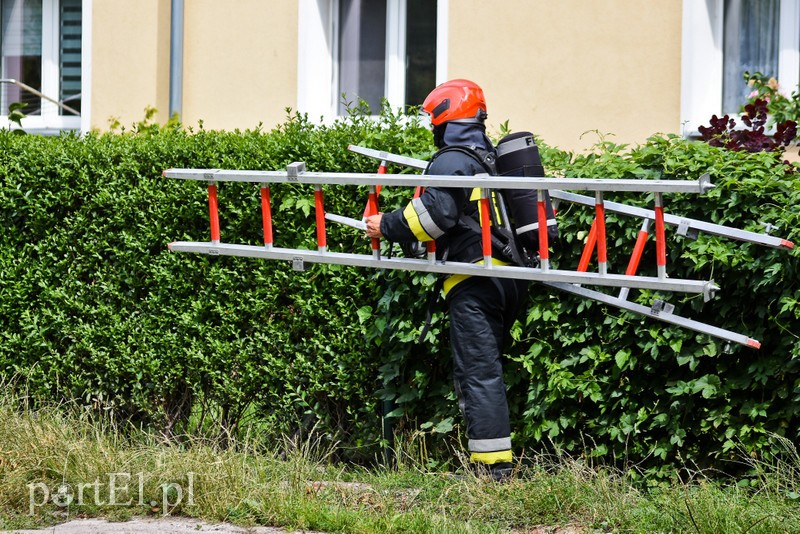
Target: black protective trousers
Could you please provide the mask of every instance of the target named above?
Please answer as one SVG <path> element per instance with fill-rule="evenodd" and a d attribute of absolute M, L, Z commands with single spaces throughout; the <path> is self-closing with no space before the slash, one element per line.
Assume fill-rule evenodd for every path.
<path fill-rule="evenodd" d="M 527 281 L 481 277 L 471 277 L 461 282 L 448 293 L 447 300 L 450 317 L 450 337 L 454 366 L 454 381 L 460 407 L 467 425 L 468 448 L 473 453 L 487 453 L 511 449 L 509 414 L 501 359 L 506 338 L 527 295 Z"/>

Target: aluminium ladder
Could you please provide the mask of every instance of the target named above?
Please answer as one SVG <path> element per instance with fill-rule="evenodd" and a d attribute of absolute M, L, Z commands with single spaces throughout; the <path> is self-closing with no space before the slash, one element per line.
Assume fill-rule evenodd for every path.
<path fill-rule="evenodd" d="M 761 344 L 752 338 L 673 314 L 671 306 L 658 299 L 649 307 L 626 300 L 630 288 L 702 294 L 707 301 L 720 289 L 714 282 L 667 278 L 666 272 L 665 224 L 677 225 L 683 235 L 700 231 L 779 248 L 793 248 L 792 242 L 771 236 L 668 215 L 663 210 L 663 193 L 703 193 L 713 186 L 705 175 L 696 181 L 508 177 L 480 175 L 470 177 L 397 174 L 386 174 L 387 162 L 423 170 L 428 162 L 351 145 L 350 150 L 382 161 L 377 173 L 329 173 L 307 172 L 303 163 L 293 163 L 284 171 L 249 171 L 210 169 L 168 169 L 163 172 L 164 177 L 207 182 L 211 236 L 210 242 L 173 242 L 168 246 L 171 251 L 292 261 L 295 270 L 304 270 L 306 263 L 322 263 L 447 274 L 516 278 L 539 282 L 552 287 L 752 348 L 758 348 Z M 371 254 L 333 252 L 328 249 L 325 222 L 329 220 L 363 228 L 363 221 L 325 213 L 323 187 L 327 184 L 369 186 L 369 194 L 364 216 L 378 212 L 378 195 L 382 186 L 413 186 L 417 196 L 423 187 L 448 187 L 479 188 L 481 192 L 480 208 L 484 262 L 479 264 L 435 260 L 434 242 L 429 242 L 427 259 L 381 257 L 379 240 L 371 239 Z M 492 189 L 535 188 L 539 194 L 539 267 L 504 266 L 492 264 L 489 228 L 489 200 Z M 549 191 L 551 198 L 595 207 L 596 216 L 579 268 L 575 271 L 555 269 L 550 266 L 544 200 L 544 190 Z M 317 250 L 280 248 L 273 244 L 270 188 L 272 183 L 293 183 L 314 185 Z M 217 183 L 226 182 L 253 182 L 260 185 L 264 246 L 222 243 L 220 233 Z M 645 219 L 626 274 L 609 273 L 607 267 L 605 233 L 605 210 Z M 658 277 L 636 275 L 650 220 L 655 221 Z M 654 210 L 649 210 L 603 201 L 605 191 L 653 192 L 655 199 Z M 597 247 L 598 273 L 587 272 L 588 258 Z M 618 298 L 583 286 L 619 287 Z M 594 198 L 564 191 L 594 191 Z"/>

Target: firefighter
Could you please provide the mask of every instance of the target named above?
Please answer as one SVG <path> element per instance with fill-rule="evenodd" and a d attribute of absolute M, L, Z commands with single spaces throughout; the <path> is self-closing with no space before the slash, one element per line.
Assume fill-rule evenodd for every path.
<path fill-rule="evenodd" d="M 479 276 L 452 275 L 444 281 L 443 287 L 450 319 L 450 342 L 454 368 L 454 385 L 466 425 L 471 465 L 496 480 L 505 480 L 512 475 L 512 455 L 509 416 L 501 359 L 504 342 L 527 293 L 527 281 Z M 436 241 L 437 258 L 460 262 L 483 263 L 481 237 L 474 224 L 468 224 L 467 217 L 478 218 L 475 190 L 464 188 L 435 188 L 431 187 L 401 210 L 373 215 L 367 219 L 367 236 L 374 238 L 384 237 L 392 242 Z M 437 152 L 426 170 L 426 174 L 470 176 L 491 171 L 495 149 L 485 134 L 486 104 L 482 88 L 469 80 L 455 79 L 436 87 L 424 101 L 422 108 L 430 117 Z M 503 264 L 508 261 L 493 258 L 493 262 Z"/>

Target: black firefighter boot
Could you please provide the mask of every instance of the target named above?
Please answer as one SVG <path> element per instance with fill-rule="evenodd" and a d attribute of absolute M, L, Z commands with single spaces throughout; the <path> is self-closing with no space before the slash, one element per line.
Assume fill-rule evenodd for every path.
<path fill-rule="evenodd" d="M 473 462 L 471 465 L 473 472 L 479 477 L 485 477 L 495 482 L 507 482 L 513 478 L 513 464 L 509 462 L 498 462 L 491 464 L 486 464 L 478 462 Z"/>

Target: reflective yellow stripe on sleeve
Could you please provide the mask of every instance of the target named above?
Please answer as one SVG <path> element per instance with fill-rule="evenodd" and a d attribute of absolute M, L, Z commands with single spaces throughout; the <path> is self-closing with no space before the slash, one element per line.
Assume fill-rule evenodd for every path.
<path fill-rule="evenodd" d="M 410 203 L 404 208 L 403 215 L 407 222 L 411 231 L 419 241 L 430 241 L 434 239 L 425 231 L 420 221 L 417 213 L 412 203 Z"/>

